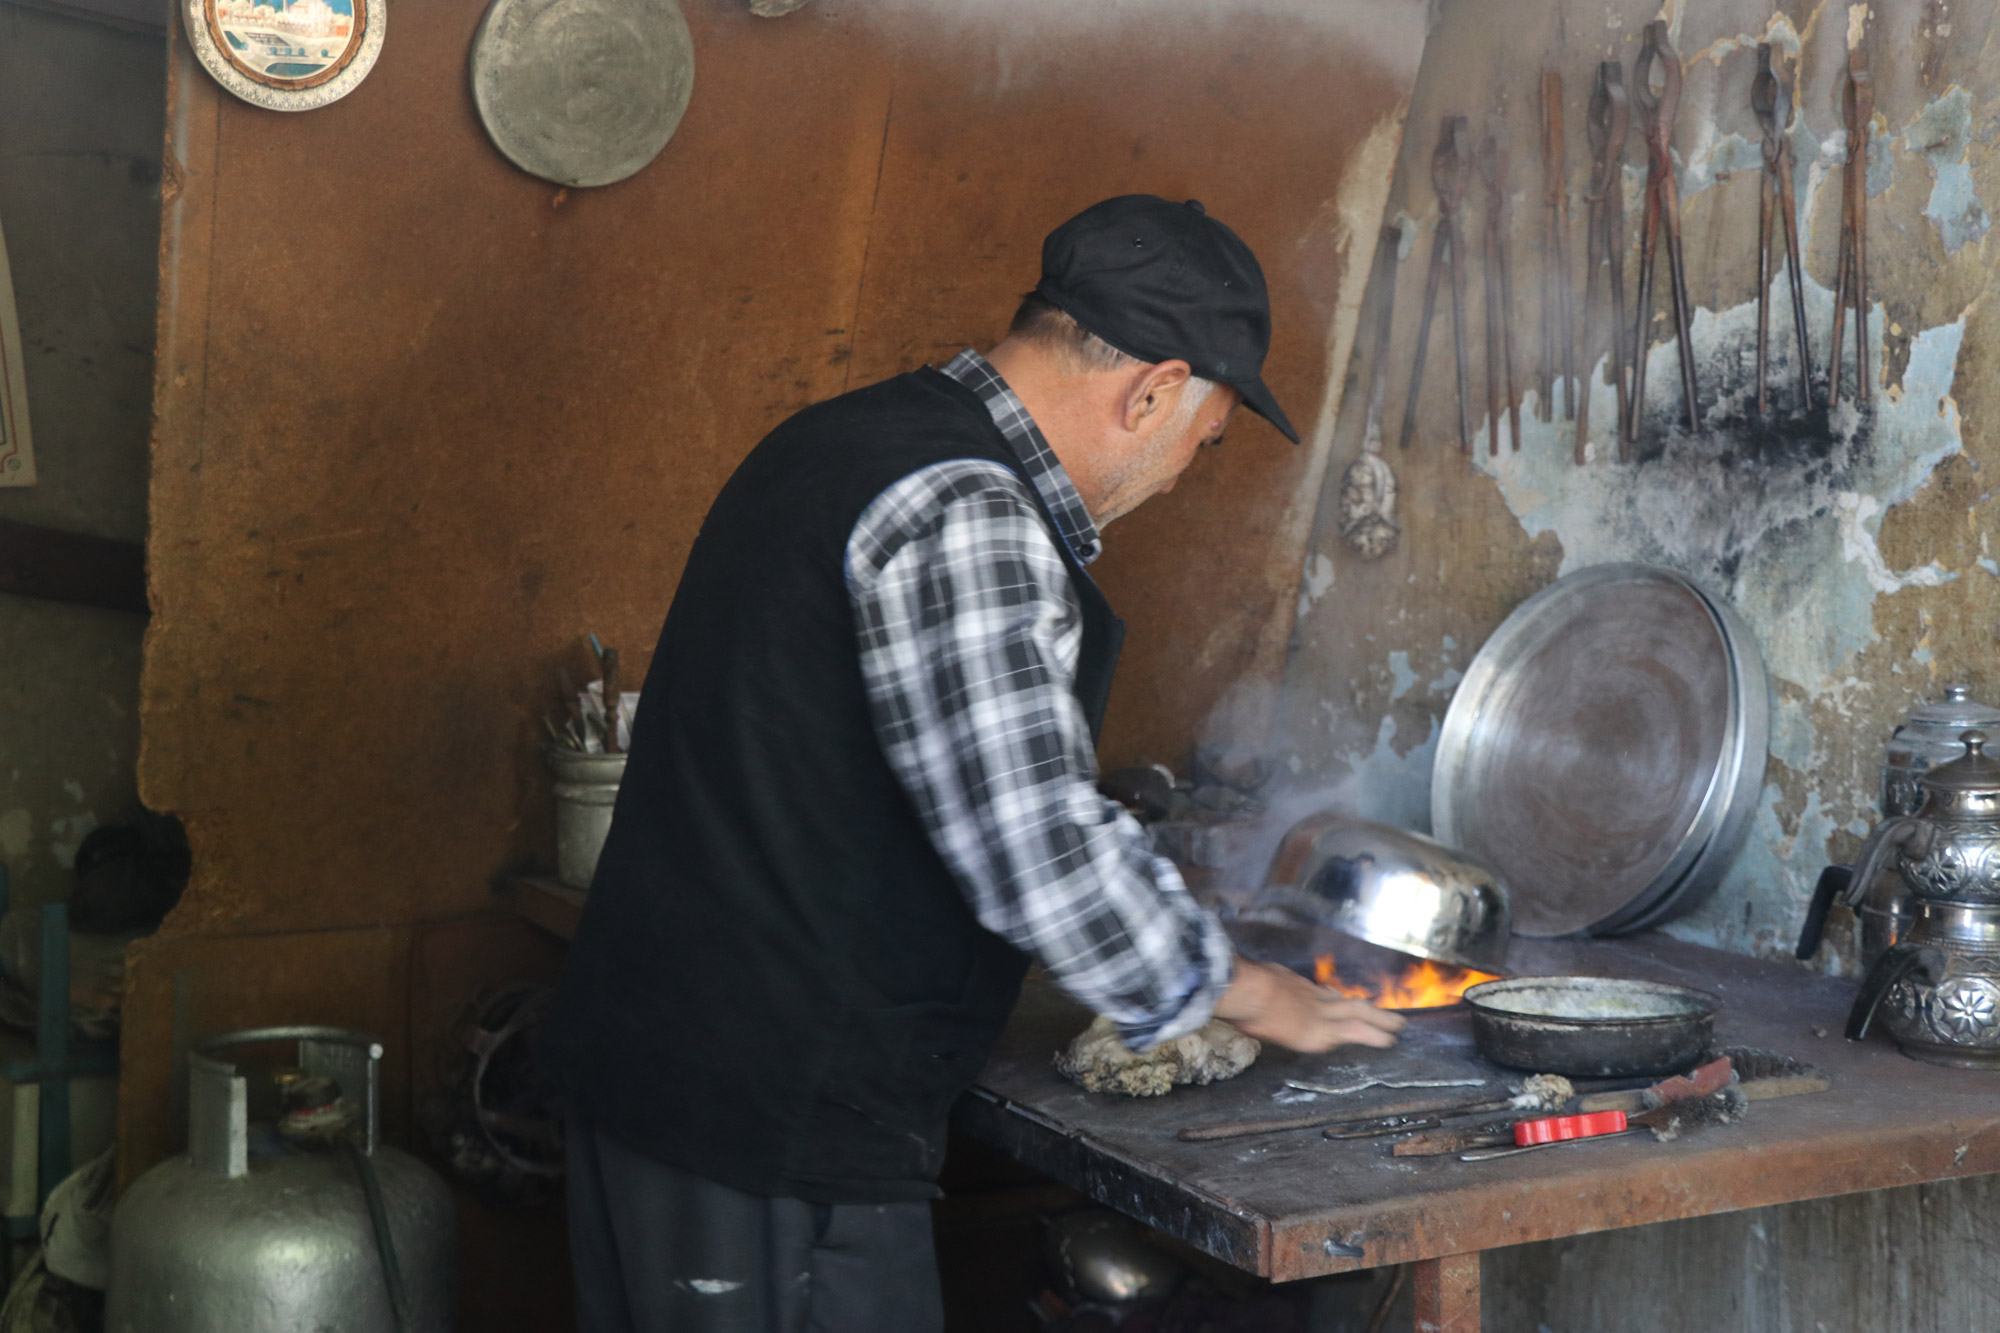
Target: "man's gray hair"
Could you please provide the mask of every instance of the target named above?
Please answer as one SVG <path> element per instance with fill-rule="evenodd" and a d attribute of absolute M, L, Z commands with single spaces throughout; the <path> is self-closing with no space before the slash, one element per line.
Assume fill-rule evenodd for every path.
<path fill-rule="evenodd" d="M 1081 326 L 1073 317 L 1039 294 L 1032 291 L 1024 297 L 1010 325 L 1009 335 L 1061 353 L 1076 369 L 1087 371 L 1118 371 L 1152 364 L 1123 352 Z M 1191 411 L 1205 400 L 1215 387 L 1214 382 L 1191 375 L 1188 390 L 1182 396 L 1183 409 Z"/>

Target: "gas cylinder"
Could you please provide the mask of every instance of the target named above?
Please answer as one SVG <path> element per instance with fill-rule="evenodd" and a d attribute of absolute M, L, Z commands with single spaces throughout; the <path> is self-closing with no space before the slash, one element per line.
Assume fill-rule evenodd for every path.
<path fill-rule="evenodd" d="M 449 1333 L 456 1304 L 457 1225 L 454 1201 L 444 1181 L 415 1158 L 379 1141 L 379 1043 L 368 1034 L 334 1028 L 296 1026 L 238 1031 L 214 1038 L 189 1052 L 189 1152 L 152 1168 L 126 1191 L 112 1218 L 106 1333 Z M 217 1053 L 231 1048 L 296 1043 L 297 1063 L 249 1074 Z"/>

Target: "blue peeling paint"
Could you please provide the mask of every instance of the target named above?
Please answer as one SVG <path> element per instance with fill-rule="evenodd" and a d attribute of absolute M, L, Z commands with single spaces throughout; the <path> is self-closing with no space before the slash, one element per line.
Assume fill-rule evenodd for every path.
<path fill-rule="evenodd" d="M 1438 721 L 1432 718 L 1424 741 L 1399 754 L 1393 743 L 1398 731 L 1394 716 L 1386 716 L 1381 720 L 1372 752 L 1351 758 L 1352 779 L 1342 785 L 1343 795 L 1351 795 L 1350 807 L 1361 817 L 1426 833 L 1430 831 L 1430 780 L 1438 737 Z"/>
<path fill-rule="evenodd" d="M 1730 133 L 1717 139 L 1710 148 L 1683 171 L 1679 186 L 1683 196 L 1690 196 L 1737 172 L 1762 172 L 1764 166 L 1762 140 L 1749 138 L 1737 133 Z"/>
<path fill-rule="evenodd" d="M 1778 809 L 1781 794 L 1776 785 L 1767 785 L 1762 791 L 1746 844 L 1712 897 L 1687 916 L 1665 927 L 1666 933 L 1697 944 L 1750 951 L 1768 957 L 1790 955 L 1820 870 L 1828 863 L 1827 844 L 1839 827 L 1821 807 L 1819 793 L 1809 792 L 1795 830 L 1787 833 Z M 1821 951 L 1819 965 L 1832 975 L 1841 975 L 1844 963 L 1833 949 Z"/>
<path fill-rule="evenodd" d="M 1391 701 L 1402 699 L 1416 684 L 1417 676 L 1410 666 L 1408 651 L 1391 651 L 1388 657 L 1388 665 L 1394 682 L 1390 696 Z"/>
<path fill-rule="evenodd" d="M 1934 176 L 1934 186 L 1923 213 L 1938 231 L 1947 253 L 1955 253 L 1968 243 L 1979 241 L 1991 227 L 1990 218 L 1973 184 L 1967 151 L 1972 140 L 1972 97 L 1963 86 L 1955 86 L 1926 106 L 1910 124 L 1902 136 L 1903 146 L 1926 159 Z M 1870 175 L 1872 194 L 1873 170 Z"/>
<path fill-rule="evenodd" d="M 1818 760 L 1816 748 L 1816 730 L 1811 721 L 1809 708 L 1801 702 L 1781 699 L 1771 712 L 1769 752 L 1794 771 L 1803 774 L 1816 771 Z"/>

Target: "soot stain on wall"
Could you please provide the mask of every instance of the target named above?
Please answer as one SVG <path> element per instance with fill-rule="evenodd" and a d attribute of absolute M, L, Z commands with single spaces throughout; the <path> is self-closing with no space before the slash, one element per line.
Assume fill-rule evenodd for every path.
<path fill-rule="evenodd" d="M 1882 514 L 1923 486 L 1941 462 L 1962 449 L 1952 392 L 1964 320 L 1914 335 L 1900 385 L 1878 386 L 1865 410 L 1853 402 L 1851 360 L 1842 405 L 1828 411 L 1826 365 L 1831 293 L 1807 286 L 1815 409 L 1799 412 L 1794 337 L 1775 291 L 1767 414 L 1755 412 L 1756 305 L 1695 314 L 1692 330 L 1703 430 L 1685 430 L 1676 345 L 1671 339 L 1650 349 L 1644 430 L 1633 462 L 1614 462 L 1605 441 L 1593 441 L 1591 461 L 1578 467 L 1563 448 L 1563 423 L 1526 425 L 1522 451 L 1476 456 L 1528 534 L 1551 533 L 1562 543 L 1562 572 L 1627 559 L 1679 569 L 1727 598 L 1752 626 L 1773 681 L 1773 764 L 1809 774 L 1817 751 L 1815 701 L 1838 699 L 1860 653 L 1878 640 L 1875 600 L 1908 586 L 1938 586 L 1958 576 L 1932 562 L 1902 571 L 1890 569 L 1875 542 Z M 1833 855 L 1831 838 L 1853 821 L 1824 809 L 1819 791 L 1798 791 L 1774 773 L 1765 787 L 1746 847 L 1718 896 L 1672 929 L 1698 942 L 1776 953 L 1790 939 L 1804 895 Z M 1618 410 L 1614 390 L 1593 376 L 1591 418 L 1609 423 Z M 1887 326 L 1879 306 L 1871 319 L 1871 334 Z"/>

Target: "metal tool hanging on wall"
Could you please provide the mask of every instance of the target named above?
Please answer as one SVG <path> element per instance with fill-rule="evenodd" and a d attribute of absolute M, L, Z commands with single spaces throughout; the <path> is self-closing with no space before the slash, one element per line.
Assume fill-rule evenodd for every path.
<path fill-rule="evenodd" d="M 1394 549 L 1401 531 L 1396 519 L 1397 481 L 1382 453 L 1381 415 L 1391 348 L 1397 266 L 1403 233 L 1399 226 L 1384 226 L 1379 235 L 1369 288 L 1378 307 L 1362 451 L 1343 473 L 1338 502 L 1339 531 L 1348 545 L 1365 559 L 1378 559 Z"/>
<path fill-rule="evenodd" d="M 1854 311 L 1856 402 L 1864 408 L 1871 400 L 1866 259 L 1867 147 L 1873 120 L 1873 93 L 1866 48 L 1857 46 L 1848 53 L 1848 81 L 1843 94 L 1848 156 L 1845 170 L 1840 250 L 1829 361 L 1829 406 L 1838 406 L 1841 394 L 1841 362 L 1845 314 L 1850 303 Z"/>
<path fill-rule="evenodd" d="M 1791 95 L 1777 69 L 1774 48 L 1768 43 L 1758 44 L 1759 70 L 1752 84 L 1751 101 L 1761 129 L 1764 166 L 1760 194 L 1758 281 L 1757 409 L 1760 415 L 1767 411 L 1767 355 L 1769 342 L 1770 296 L 1773 280 L 1773 229 L 1781 215 L 1785 227 L 1788 277 L 1796 339 L 1800 411 L 1809 413 L 1812 407 L 1811 373 L 1794 184 L 1794 161 L 1787 134 L 1791 117 Z M 1774 212 L 1774 186 L 1778 209 Z"/>
<path fill-rule="evenodd" d="M 1630 113 L 1619 61 L 1600 62 L 1588 110 L 1587 131 L 1592 150 L 1592 172 L 1588 200 L 1587 268 L 1584 305 L 1585 373 L 1590 376 L 1607 312 L 1609 329 L 1608 366 L 1616 391 L 1618 455 L 1621 462 L 1627 458 L 1623 426 L 1628 407 L 1627 309 L 1624 286 L 1625 242 L 1622 155 L 1629 129 Z M 1574 457 L 1578 464 L 1585 462 L 1589 423 L 1590 385 L 1583 385 L 1576 417 Z M 1604 299 L 1599 286 L 1608 286 L 1609 312 L 1599 311 Z"/>
<path fill-rule="evenodd" d="M 1545 215 L 1539 420 L 1553 421 L 1554 379 L 1560 366 L 1564 401 L 1564 420 L 1576 416 L 1573 294 L 1568 257 L 1569 217 L 1562 78 L 1558 72 L 1544 71 L 1541 82 L 1542 128 Z"/>
<path fill-rule="evenodd" d="M 1440 205 L 1415 354 L 1399 446 L 1406 449 L 1413 439 L 1428 342 L 1438 288 L 1447 268 L 1451 274 L 1459 440 L 1462 451 L 1472 450 L 1468 403 L 1465 297 L 1465 253 L 1461 207 L 1473 160 L 1465 142 L 1469 132 L 1465 116 L 1445 117 L 1438 144 L 1432 156 L 1431 172 Z"/>
<path fill-rule="evenodd" d="M 1627 441 L 1637 442 L 1643 415 L 1654 270 L 1661 231 L 1666 233 L 1674 315 L 1687 423 L 1691 432 L 1701 430 L 1690 329 L 1691 317 L 1687 292 L 1671 141 L 1683 75 L 1664 20 L 1648 23 L 1641 51 L 1635 62 L 1631 98 L 1642 116 L 1649 162 L 1633 352 L 1635 357 L 1634 386 L 1626 429 Z M 1656 66 L 1662 80 L 1657 94 L 1650 84 Z"/>
<path fill-rule="evenodd" d="M 1510 259 L 1506 241 L 1507 221 L 1505 178 L 1507 163 L 1503 124 L 1490 117 L 1479 152 L 1479 168 L 1486 187 L 1485 224 L 1485 319 L 1489 454 L 1498 455 L 1500 414 L 1503 400 L 1507 411 L 1511 449 L 1517 453 L 1521 446 L 1520 414 L 1515 385 L 1511 330 L 1512 293 Z"/>

